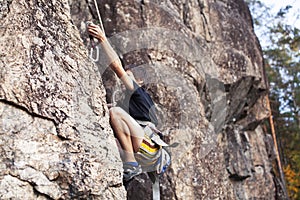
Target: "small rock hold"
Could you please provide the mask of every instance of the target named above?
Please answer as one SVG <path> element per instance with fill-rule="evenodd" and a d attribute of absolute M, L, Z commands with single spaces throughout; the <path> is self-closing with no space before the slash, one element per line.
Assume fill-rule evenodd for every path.
<path fill-rule="evenodd" d="M 55 170 L 52 170 L 48 172 L 47 175 L 48 179 L 51 181 L 56 180 L 60 175 L 59 171 Z"/>
<path fill-rule="evenodd" d="M 110 9 L 110 5 L 109 4 L 105 4 L 105 7 L 108 11 Z"/>

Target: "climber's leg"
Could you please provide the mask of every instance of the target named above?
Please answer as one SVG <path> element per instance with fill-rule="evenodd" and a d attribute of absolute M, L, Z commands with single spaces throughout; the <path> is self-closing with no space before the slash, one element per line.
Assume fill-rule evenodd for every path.
<path fill-rule="evenodd" d="M 121 155 L 123 154 L 123 158 L 122 158 L 124 162 L 136 162 L 134 155 L 139 149 L 141 144 L 143 140 L 144 134 L 143 128 L 127 113 L 122 109 L 118 107 L 114 107 L 110 109 L 110 122 L 112 127 L 114 131 L 115 136 L 118 140 L 121 147 L 123 151 Z"/>

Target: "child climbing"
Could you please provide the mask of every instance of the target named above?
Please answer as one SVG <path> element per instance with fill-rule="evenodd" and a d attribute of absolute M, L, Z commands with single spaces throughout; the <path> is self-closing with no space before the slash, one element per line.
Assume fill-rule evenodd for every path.
<path fill-rule="evenodd" d="M 88 30 L 89 34 L 98 40 L 109 62 L 109 66 L 120 79 L 126 88 L 125 95 L 126 97 L 121 107 L 114 107 L 110 108 L 110 122 L 115 135 L 123 163 L 124 173 L 123 177 L 124 181 L 128 181 L 143 172 L 154 172 L 160 174 L 164 172 L 170 163 L 170 157 L 163 147 L 168 145 L 162 141 L 158 134 L 159 132 L 156 128 L 157 120 L 154 103 L 149 94 L 139 85 L 143 81 L 138 77 L 134 77 L 134 69 L 124 69 L 119 58 L 109 43 L 100 27 L 93 24 L 88 24 Z"/>

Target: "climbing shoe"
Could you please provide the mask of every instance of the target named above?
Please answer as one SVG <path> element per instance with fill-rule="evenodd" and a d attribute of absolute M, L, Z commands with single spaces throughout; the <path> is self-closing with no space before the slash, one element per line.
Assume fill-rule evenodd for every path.
<path fill-rule="evenodd" d="M 133 178 L 133 177 L 138 175 L 142 173 L 142 169 L 140 165 L 137 163 L 127 162 L 129 163 L 124 163 L 123 166 L 124 170 L 123 179 L 125 182 L 128 181 Z"/>

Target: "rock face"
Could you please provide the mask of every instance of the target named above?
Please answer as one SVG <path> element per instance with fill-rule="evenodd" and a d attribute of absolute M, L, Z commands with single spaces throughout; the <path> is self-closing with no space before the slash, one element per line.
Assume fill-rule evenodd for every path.
<path fill-rule="evenodd" d="M 278 199 L 280 182 L 273 174 L 272 163 L 274 156 L 271 136 L 264 132 L 260 124 L 269 115 L 265 101 L 265 94 L 267 89 L 260 46 L 253 30 L 250 13 L 245 3 L 241 0 L 224 0 L 220 1 L 200 0 L 159 0 L 146 1 L 128 0 L 124 1 L 108 0 L 97 0 L 107 35 L 125 65 L 135 64 L 135 70 L 144 72 L 144 82 L 156 104 L 160 122 L 159 127 L 166 135 L 168 142 L 179 142 L 179 147 L 169 149 L 173 158 L 172 166 L 161 178 L 161 199 Z M 109 70 L 99 49 L 100 58 L 94 64 L 88 57 L 88 50 L 93 49 L 93 59 L 97 58 L 97 47 L 93 46 L 86 33 L 86 20 L 98 21 L 94 1 L 40 0 L 1 0 L 0 61 L 0 113 L 1 117 L 0 142 L 0 198 L 53 199 L 126 199 L 126 194 L 128 199 L 151 199 L 151 183 L 145 174 L 135 178 L 127 187 L 127 194 L 122 183 L 122 165 L 109 123 L 107 104 L 112 101 L 114 92 L 120 84 Z"/>
<path fill-rule="evenodd" d="M 0 199 L 85 199 L 89 198 L 102 199 L 122 199 L 126 198 L 124 187 L 122 187 L 122 166 L 113 135 L 109 123 L 108 112 L 105 101 L 105 93 L 99 72 L 90 60 L 77 28 L 72 24 L 69 5 L 68 1 L 20 1 L 15 0 L 11 1 L 1 1 L 7 9 L 1 10 L 0 51 L 1 56 L 0 113 L 1 118 L 0 141 Z"/>

